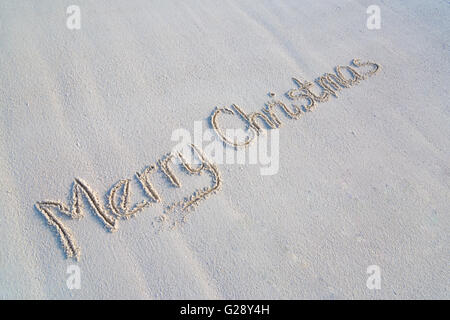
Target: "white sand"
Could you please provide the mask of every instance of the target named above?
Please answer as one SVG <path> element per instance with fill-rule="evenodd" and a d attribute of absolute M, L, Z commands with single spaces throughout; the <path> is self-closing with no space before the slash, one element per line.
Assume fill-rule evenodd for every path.
<path fill-rule="evenodd" d="M 66 29 L 66 9 L 73 1 L 23 1 L 3 0 L 0 9 L 0 298 L 284 298 L 449 298 L 450 129 L 449 78 L 450 7 L 448 1 L 173 1 L 75 1 L 81 8 L 81 30 Z M 202 120 L 206 129 L 213 108 L 240 104 L 247 112 L 261 110 L 271 91 L 280 96 L 294 87 L 291 76 L 311 80 L 339 65 L 348 65 L 353 58 L 376 61 L 383 69 L 372 78 L 342 92 L 299 120 L 286 120 L 280 132 L 280 169 L 276 175 L 262 176 L 257 165 L 217 165 L 224 181 L 220 192 L 201 202 L 186 222 L 171 230 L 159 229 L 157 219 L 163 213 L 164 203 L 152 204 L 128 220 L 121 220 L 118 232 L 110 233 L 91 209 L 81 221 L 61 218 L 82 249 L 82 260 L 66 259 L 58 235 L 33 206 L 37 201 L 58 200 L 69 203 L 73 179 L 80 176 L 98 195 L 105 206 L 107 192 L 122 179 L 131 179 L 133 204 L 145 198 L 133 174 L 156 162 L 174 146 L 171 135 L 177 127 L 193 131 L 194 121 Z M 183 187 L 177 189 L 161 176 L 153 182 L 164 199 L 179 199 L 210 183 L 208 177 L 179 176 Z M 381 6 L 381 30 L 366 29 L 366 8 L 372 4 Z M 381 267 L 382 290 L 368 290 L 366 269 L 370 264 Z M 73 263 L 81 268 L 81 290 L 68 290 L 66 268 Z"/>

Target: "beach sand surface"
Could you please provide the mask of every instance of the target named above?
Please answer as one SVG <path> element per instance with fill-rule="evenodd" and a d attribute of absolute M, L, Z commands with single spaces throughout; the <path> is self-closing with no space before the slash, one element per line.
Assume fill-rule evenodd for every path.
<path fill-rule="evenodd" d="M 450 153 L 449 65 L 450 11 L 449 1 L 341 1 L 337 0 L 317 1 L 77 1 L 81 14 L 80 30 L 66 28 L 67 8 L 73 1 L 9 1 L 0 2 L 0 299 L 132 299 L 449 299 Z M 103 206 L 110 188 L 122 179 L 131 179 L 132 203 L 146 199 L 133 174 L 154 163 L 173 148 L 172 133 L 180 127 L 193 133 L 195 121 L 201 121 L 204 130 L 210 128 L 210 117 L 215 107 L 238 105 L 250 112 L 262 110 L 270 92 L 287 102 L 284 93 L 296 87 L 291 77 L 310 81 L 340 65 L 349 65 L 354 58 L 373 61 L 382 66 L 377 74 L 346 90 L 295 121 L 280 114 L 283 125 L 279 132 L 279 169 L 275 175 L 261 175 L 258 164 L 217 164 L 223 181 L 220 191 L 200 203 L 185 222 L 170 229 L 159 228 L 157 221 L 168 202 L 155 203 L 128 220 L 120 220 L 118 230 L 111 234 L 90 208 L 83 219 L 75 220 L 57 215 L 72 232 L 82 252 L 81 260 L 67 259 L 57 233 L 34 206 L 37 201 L 56 200 L 69 204 L 74 178 L 82 178 L 98 195 Z M 200 186 L 211 185 L 208 176 L 195 177 L 177 172 L 184 186 L 176 189 L 158 173 L 153 183 L 163 199 L 181 200 Z M 368 30 L 366 9 L 373 4 L 380 6 L 381 29 Z M 81 289 L 70 290 L 67 285 L 68 267 L 75 264 L 81 272 Z M 368 267 L 374 265 L 381 269 L 381 290 L 367 288 Z"/>

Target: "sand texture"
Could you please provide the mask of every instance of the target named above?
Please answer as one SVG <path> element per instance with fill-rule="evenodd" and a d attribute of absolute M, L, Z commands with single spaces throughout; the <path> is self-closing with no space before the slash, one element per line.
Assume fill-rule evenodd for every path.
<path fill-rule="evenodd" d="M 449 298 L 450 159 L 450 49 L 450 5 L 448 1 L 287 0 L 283 1 L 171 1 L 117 0 L 77 1 L 81 14 L 81 29 L 71 31 L 66 25 L 67 7 L 76 3 L 64 1 L 3 1 L 0 7 L 0 298 L 53 299 L 111 298 L 166 299 L 354 299 Z M 233 153 L 251 148 L 275 131 L 279 136 L 277 173 L 262 175 L 258 164 L 218 162 L 210 157 L 206 141 L 189 141 L 183 151 L 175 148 L 176 129 L 193 133 L 199 125 Z M 368 6 L 379 5 L 381 12 L 381 29 L 369 30 L 366 25 Z M 374 265 L 381 269 L 381 290 L 367 288 L 367 267 Z M 81 289 L 70 290 L 66 282 L 71 264 L 81 269 Z M 227 129 L 237 125 L 247 133 L 238 139 L 227 134 Z"/>

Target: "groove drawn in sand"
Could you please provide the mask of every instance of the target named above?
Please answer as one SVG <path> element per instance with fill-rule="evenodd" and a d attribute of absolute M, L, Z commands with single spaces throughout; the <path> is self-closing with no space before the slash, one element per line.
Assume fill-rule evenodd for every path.
<path fill-rule="evenodd" d="M 118 229 L 118 224 L 116 219 L 107 213 L 105 209 L 101 204 L 99 200 L 97 195 L 92 191 L 88 185 L 79 179 L 75 178 L 74 190 L 73 194 L 76 201 L 74 204 L 74 208 L 81 214 L 81 210 L 83 206 L 82 204 L 82 200 L 80 195 L 83 193 L 85 194 L 88 201 L 94 210 L 97 215 L 105 224 L 108 229 L 113 232 Z"/>
<path fill-rule="evenodd" d="M 222 184 L 222 179 L 219 171 L 216 165 L 209 161 L 205 155 L 201 152 L 199 148 L 192 144 L 189 145 L 199 162 L 200 162 L 197 167 L 193 167 L 192 165 L 181 152 L 177 153 L 178 158 L 181 162 L 181 165 L 188 175 L 201 175 L 205 172 L 211 176 L 212 181 L 211 185 L 197 190 L 191 195 L 179 201 L 173 203 L 166 207 L 164 211 L 164 215 L 161 216 L 162 222 L 168 225 L 170 230 L 172 229 L 181 223 L 186 222 L 187 213 L 205 199 L 219 190 Z M 179 186 L 181 187 L 181 182 L 179 182 Z"/>
<path fill-rule="evenodd" d="M 129 184 L 130 186 L 130 179 L 123 179 L 118 182 L 111 190 L 108 199 L 109 207 L 114 214 L 119 218 L 128 219 L 132 217 L 145 208 L 151 204 L 147 201 L 143 201 L 137 204 L 131 209 L 129 205 L 130 191 Z M 122 188 L 122 195 L 120 198 L 120 204 L 117 203 L 118 199 L 117 192 Z"/>
<path fill-rule="evenodd" d="M 219 171 L 216 165 L 209 161 L 206 157 L 195 145 L 191 144 L 190 146 L 201 162 L 198 168 L 192 168 L 191 165 L 182 154 L 180 151 L 178 154 L 179 158 L 181 161 L 182 165 L 190 175 L 202 175 L 203 172 L 207 172 L 211 175 L 212 179 L 212 185 L 195 191 L 191 196 L 179 202 L 173 204 L 169 207 L 174 209 L 174 206 L 180 206 L 184 211 L 191 209 L 196 205 L 202 200 L 206 199 L 209 195 L 213 194 L 219 190 L 222 183 L 222 179 Z"/>
<path fill-rule="evenodd" d="M 148 199 L 131 206 L 130 202 L 131 194 L 130 179 L 121 179 L 110 189 L 107 199 L 107 208 L 103 207 L 97 195 L 83 180 L 76 178 L 72 188 L 72 195 L 70 207 L 59 201 L 42 201 L 35 204 L 36 209 L 44 216 L 50 226 L 55 228 L 67 257 L 79 259 L 81 255 L 81 251 L 70 229 L 66 227 L 56 215 L 57 212 L 73 219 L 81 219 L 85 215 L 83 209 L 83 199 L 86 199 L 95 215 L 102 221 L 108 230 L 115 232 L 118 228 L 118 219 L 128 219 L 133 217 L 153 203 L 159 203 L 163 201 L 159 193 L 151 181 L 152 174 L 156 172 L 156 165 L 160 168 L 171 184 L 177 188 L 182 188 L 181 180 L 176 176 L 171 166 L 177 164 L 177 159 L 188 175 L 201 175 L 205 172 L 211 176 L 211 185 L 198 189 L 188 197 L 167 206 L 162 215 L 156 216 L 152 225 L 159 225 L 168 224 L 173 227 L 180 222 L 184 222 L 188 211 L 219 190 L 223 182 L 217 165 L 210 161 L 197 146 L 190 144 L 191 151 L 199 161 L 198 166 L 194 166 L 181 152 L 167 154 L 154 164 L 148 166 L 141 172 L 136 172 L 135 176 L 145 195 Z M 338 98 L 338 92 L 345 88 L 349 88 L 373 75 L 379 71 L 381 65 L 369 61 L 363 62 L 358 59 L 353 59 L 350 66 L 336 66 L 333 73 L 325 73 L 313 82 L 291 78 L 297 87 L 288 91 L 284 94 L 291 102 L 286 103 L 276 98 L 272 92 L 268 95 L 273 99 L 265 104 L 265 108 L 258 112 L 247 113 L 238 105 L 232 103 L 231 107 L 215 108 L 211 116 L 211 124 L 214 130 L 224 143 L 235 148 L 248 147 L 263 131 L 263 125 L 268 129 L 275 129 L 281 127 L 283 123 L 275 111 L 280 110 L 290 119 L 298 120 L 307 112 L 313 111 L 319 103 L 327 102 L 330 97 Z M 227 137 L 224 130 L 219 126 L 218 118 L 219 114 L 238 116 L 246 123 L 249 135 L 244 141 L 238 142 Z M 292 101 L 297 102 L 303 100 L 304 104 L 296 106 Z M 314 82 L 320 91 L 319 93 L 314 91 Z M 359 68 L 370 67 L 364 72 Z"/>
<path fill-rule="evenodd" d="M 63 247 L 64 252 L 65 252 L 67 257 L 70 258 L 72 257 L 78 260 L 81 255 L 81 250 L 73 236 L 71 230 L 66 227 L 50 210 L 50 208 L 57 208 L 60 212 L 69 211 L 65 207 L 63 210 L 63 204 L 57 202 L 47 201 L 49 202 L 44 201 L 36 203 L 35 207 L 41 212 L 46 219 L 49 225 L 55 227 L 58 234 Z"/>
<path fill-rule="evenodd" d="M 143 188 L 145 193 L 151 200 L 155 202 L 159 202 L 161 201 L 161 197 L 160 196 L 153 185 L 150 181 L 150 177 L 151 173 L 155 171 L 156 169 L 154 165 L 151 165 L 147 167 L 141 172 L 142 173 L 136 172 L 136 176 L 138 180 Z"/>
<path fill-rule="evenodd" d="M 118 227 L 117 220 L 108 214 L 101 204 L 96 194 L 85 182 L 80 179 L 76 178 L 72 188 L 72 202 L 70 208 L 61 201 L 47 201 L 37 202 L 35 206 L 38 211 L 41 212 L 51 226 L 55 227 L 61 241 L 67 257 L 73 257 L 78 260 L 81 255 L 81 251 L 74 238 L 70 229 L 65 226 L 57 217 L 54 211 L 59 212 L 73 219 L 80 219 L 84 217 L 83 206 L 83 195 L 88 202 L 95 213 L 110 231 L 116 231 Z"/>
<path fill-rule="evenodd" d="M 179 180 L 175 175 L 172 170 L 169 166 L 169 162 L 173 160 L 175 158 L 175 154 L 169 153 L 163 159 L 158 161 L 159 166 L 162 171 L 167 177 L 168 179 L 175 187 L 180 188 L 181 184 Z"/>
<path fill-rule="evenodd" d="M 197 169 L 193 170 L 183 157 L 180 157 L 183 165 L 190 174 L 196 174 L 201 175 L 204 171 L 209 173 L 212 178 L 212 186 L 206 187 L 200 190 L 198 190 L 190 197 L 182 203 L 182 209 L 187 210 L 198 204 L 200 201 L 205 199 L 216 192 L 220 189 L 222 183 L 222 179 L 219 171 L 216 165 L 209 161 L 205 156 L 195 145 L 191 145 L 192 149 L 197 153 L 201 160 L 201 165 L 197 171 Z"/>
<path fill-rule="evenodd" d="M 118 227 L 118 219 L 128 219 L 134 216 L 152 203 L 148 201 L 142 201 L 130 207 L 131 190 L 130 185 L 130 179 L 119 180 L 111 189 L 107 198 L 107 208 L 103 207 L 96 193 L 83 180 L 76 178 L 72 188 L 72 195 L 70 208 L 61 201 L 44 201 L 36 203 L 36 208 L 46 219 L 51 226 L 55 227 L 60 239 L 67 257 L 73 257 L 78 260 L 81 256 L 81 251 L 70 229 L 63 224 L 54 211 L 59 212 L 73 219 L 82 219 L 85 215 L 83 208 L 83 200 L 86 199 L 93 211 L 110 231 L 116 231 Z M 179 207 L 183 212 L 188 210 L 218 190 L 222 182 L 217 166 L 208 161 L 202 152 L 194 145 L 189 145 L 200 161 L 200 166 L 193 167 L 179 151 L 176 155 L 170 153 L 156 162 L 171 183 L 180 188 L 182 187 L 181 182 L 168 165 L 169 161 L 174 161 L 176 157 L 180 160 L 180 164 L 186 171 L 188 175 L 200 175 L 204 172 L 210 173 L 213 180 L 212 185 L 195 191 L 192 195 L 181 201 L 170 204 L 164 214 L 155 219 L 155 223 L 166 223 L 170 221 L 184 221 L 183 216 L 174 210 Z M 148 198 L 155 203 L 163 201 L 151 181 L 151 174 L 156 171 L 155 165 L 149 165 L 140 173 L 136 172 L 136 178 Z M 108 209 L 112 212 L 109 215 Z M 174 222 L 172 226 L 178 224 Z"/>
<path fill-rule="evenodd" d="M 292 103 L 290 109 L 283 101 L 274 99 L 266 103 L 264 108 L 259 112 L 246 113 L 240 106 L 232 103 L 232 108 L 224 107 L 215 109 L 211 116 L 211 126 L 224 143 L 235 148 L 246 147 L 252 143 L 258 135 L 262 134 L 262 124 L 271 129 L 275 129 L 282 126 L 282 122 L 275 112 L 276 106 L 284 112 L 288 118 L 296 120 L 303 116 L 305 112 L 311 112 L 316 108 L 318 103 L 323 103 L 328 101 L 331 96 L 338 98 L 338 91 L 348 88 L 373 75 L 380 70 L 380 65 L 371 61 L 363 62 L 358 59 L 353 59 L 350 66 L 345 66 L 339 65 L 334 68 L 335 73 L 325 73 L 314 81 L 321 91 L 320 93 L 316 93 L 313 89 L 314 83 L 304 80 L 302 81 L 296 78 L 291 78 L 298 88 L 289 90 L 285 95 L 292 101 L 298 101 L 303 100 L 307 102 L 299 106 Z M 223 129 L 219 126 L 218 117 L 222 113 L 229 115 L 237 115 L 241 117 L 247 125 L 249 130 L 249 136 L 242 142 L 233 141 L 225 134 Z M 373 69 L 362 73 L 354 68 L 370 67 Z M 272 92 L 268 95 L 273 98 L 276 95 Z"/>
<path fill-rule="evenodd" d="M 235 115 L 235 113 L 232 109 L 225 107 L 221 108 L 216 108 L 213 113 L 211 117 L 211 120 L 212 126 L 216 133 L 225 143 L 230 145 L 236 148 L 240 147 L 244 147 L 250 144 L 251 142 L 254 138 L 254 136 L 245 140 L 244 142 L 239 144 L 238 142 L 229 140 L 229 138 L 222 131 L 219 126 L 217 122 L 217 117 L 221 112 L 226 113 L 231 115 Z"/>

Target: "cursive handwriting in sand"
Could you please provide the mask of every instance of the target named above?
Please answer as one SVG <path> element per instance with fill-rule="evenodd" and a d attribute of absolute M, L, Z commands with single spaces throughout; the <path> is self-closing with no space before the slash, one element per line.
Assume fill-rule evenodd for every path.
<path fill-rule="evenodd" d="M 62 201 L 45 201 L 37 202 L 35 207 L 44 216 L 48 223 L 56 229 L 67 257 L 72 257 L 78 260 L 81 256 L 81 250 L 76 241 L 71 230 L 57 217 L 58 212 L 70 218 L 79 220 L 85 216 L 83 204 L 85 198 L 91 209 L 100 219 L 109 231 L 114 232 L 118 230 L 119 226 L 118 221 L 122 219 L 129 219 L 153 203 L 161 202 L 161 197 L 151 181 L 151 176 L 156 170 L 156 164 L 167 177 L 171 183 L 178 187 L 182 186 L 180 180 L 169 167 L 169 162 L 177 158 L 188 175 L 200 175 L 206 172 L 212 179 L 211 185 L 197 190 L 191 195 L 184 199 L 168 205 L 164 213 L 157 221 L 164 222 L 169 214 L 178 209 L 185 212 L 197 205 L 202 200 L 219 190 L 222 183 L 222 179 L 217 166 L 209 161 L 195 145 L 189 145 L 200 161 L 199 167 L 193 167 L 194 164 L 188 162 L 185 157 L 180 151 L 176 154 L 170 153 L 154 164 L 147 166 L 141 173 L 136 172 L 135 176 L 142 188 L 147 199 L 131 206 L 129 201 L 131 194 L 130 179 L 122 179 L 111 188 L 108 197 L 108 206 L 104 208 L 99 199 L 98 194 L 81 179 L 76 178 L 73 184 L 71 202 L 70 207 Z"/>
<path fill-rule="evenodd" d="M 163 201 L 158 190 L 152 182 L 152 176 L 159 168 L 174 188 L 182 188 L 181 180 L 174 174 L 173 165 L 181 165 L 187 175 L 201 175 L 206 172 L 211 178 L 211 184 L 196 191 L 186 198 L 169 204 L 163 214 L 156 221 L 160 223 L 164 222 L 178 209 L 182 212 L 186 212 L 220 189 L 222 181 L 217 165 L 211 162 L 196 145 L 191 144 L 190 147 L 198 162 L 188 161 L 188 157 L 180 152 L 170 152 L 155 163 L 148 166 L 141 172 L 136 172 L 135 176 L 147 199 L 131 206 L 130 201 L 131 192 L 130 179 L 121 179 L 110 189 L 106 208 L 102 205 L 96 192 L 83 180 L 76 178 L 72 187 L 72 194 L 70 206 L 66 205 L 63 201 L 41 201 L 36 203 L 35 207 L 45 218 L 51 227 L 55 228 L 67 257 L 81 258 L 81 250 L 76 241 L 71 230 L 63 224 L 57 213 L 72 219 L 80 219 L 84 217 L 83 198 L 88 203 L 92 211 L 103 223 L 108 230 L 112 232 L 118 230 L 118 220 L 131 218 L 154 203 L 159 203 Z M 243 109 L 235 104 L 231 107 L 215 108 L 210 118 L 212 127 L 220 139 L 227 145 L 237 148 L 249 146 L 263 131 L 263 123 L 267 128 L 274 129 L 281 127 L 282 122 L 275 111 L 277 107 L 290 119 L 298 120 L 307 112 L 313 111 L 319 103 L 327 102 L 330 97 L 338 98 L 338 92 L 345 88 L 350 88 L 378 72 L 381 65 L 370 61 L 364 62 L 358 59 L 353 59 L 350 66 L 336 66 L 334 73 L 326 73 L 314 80 L 320 91 L 319 94 L 313 90 L 313 83 L 293 78 L 296 88 L 290 90 L 286 93 L 289 103 L 274 99 L 266 103 L 265 107 L 259 112 L 246 113 Z M 248 135 L 243 141 L 237 141 L 227 137 L 224 129 L 220 127 L 218 119 L 219 114 L 235 116 L 239 116 L 245 123 Z M 184 216 L 180 215 L 180 221 L 184 222 Z M 303 101 L 303 105 L 294 104 Z M 272 98 L 276 95 L 271 93 Z"/>
<path fill-rule="evenodd" d="M 211 118 L 211 125 L 223 142 L 235 148 L 247 147 L 263 132 L 261 126 L 264 122 L 267 128 L 275 129 L 282 126 L 282 122 L 275 112 L 276 106 L 280 109 L 291 119 L 298 120 L 307 112 L 311 112 L 316 108 L 318 103 L 323 103 L 328 101 L 331 96 L 338 98 L 338 92 L 344 88 L 349 88 L 357 84 L 378 72 L 380 68 L 379 64 L 370 61 L 364 62 L 358 59 L 353 59 L 350 66 L 335 66 L 335 73 L 326 73 L 315 80 L 315 81 L 321 93 L 316 93 L 312 88 L 314 84 L 308 81 L 301 81 L 295 78 L 292 79 L 298 88 L 289 90 L 286 95 L 289 100 L 296 102 L 304 100 L 305 104 L 299 105 L 292 103 L 290 108 L 281 100 L 272 100 L 266 103 L 265 107 L 259 112 L 246 113 L 240 106 L 233 104 L 231 109 L 227 107 L 217 108 L 213 111 Z M 219 114 L 238 116 L 244 121 L 249 132 L 248 136 L 242 141 L 236 141 L 226 136 L 225 130 L 220 127 L 218 119 Z M 364 72 L 360 68 L 370 67 Z M 276 94 L 270 93 L 271 98 Z"/>

